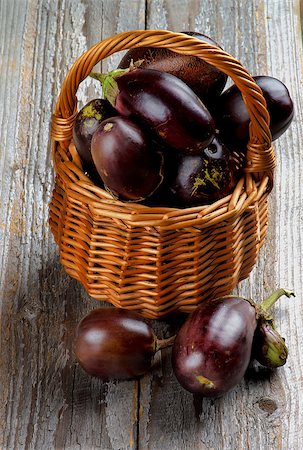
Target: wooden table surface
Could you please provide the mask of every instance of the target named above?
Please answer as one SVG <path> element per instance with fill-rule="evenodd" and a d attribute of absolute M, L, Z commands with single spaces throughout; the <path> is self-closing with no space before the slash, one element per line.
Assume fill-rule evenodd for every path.
<path fill-rule="evenodd" d="M 303 313 L 302 302 L 303 212 L 302 39 L 299 0 L 0 0 L 0 106 L 0 201 L 1 209 L 0 232 L 1 355 L 0 360 L 0 448 L 4 450 L 91 449 L 114 450 L 138 449 L 163 450 L 247 450 L 298 450 L 303 448 Z M 87 296 L 79 283 L 69 277 L 60 265 L 56 246 L 48 225 L 48 209 L 54 178 L 50 147 L 50 127 L 51 117 L 62 81 L 74 60 L 93 44 L 120 31 L 143 29 L 197 30 L 213 37 L 228 52 L 240 60 L 252 74 L 268 74 L 281 79 L 289 88 L 295 103 L 295 116 L 292 126 L 275 144 L 277 163 L 275 183 L 269 202 L 269 229 L 256 266 L 248 279 L 240 283 L 235 292 L 260 300 L 281 285 L 297 292 L 294 299 L 283 298 L 274 309 L 276 324 L 289 345 L 289 357 L 286 365 L 275 372 L 251 369 L 237 387 L 219 400 L 208 400 L 192 395 L 181 388 L 172 374 L 169 348 L 157 355 L 157 368 L 139 380 L 105 383 L 88 377 L 76 363 L 72 349 L 73 332 L 77 323 L 84 314 L 100 304 Z M 78 92 L 80 105 L 94 94 L 97 84 L 92 80 L 83 83 Z M 172 325 L 169 319 L 153 324 L 160 336 L 169 335 Z M 103 70 L 115 67 L 121 55 L 115 55 L 103 63 Z"/>

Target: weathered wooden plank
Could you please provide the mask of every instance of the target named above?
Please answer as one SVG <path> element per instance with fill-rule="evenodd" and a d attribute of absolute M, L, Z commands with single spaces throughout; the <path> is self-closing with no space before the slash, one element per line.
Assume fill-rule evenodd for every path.
<path fill-rule="evenodd" d="M 18 2 L 1 2 L 6 9 L 1 18 L 12 18 L 3 22 L 1 43 L 6 50 L 3 68 L 9 67 L 5 78 L 9 84 L 2 97 L 7 102 L 2 123 L 3 129 L 11 139 L 5 147 L 3 171 L 7 176 L 1 196 L 3 210 L 8 212 L 3 217 L 3 232 L 1 240 L 4 258 L 1 274 L 1 291 L 2 295 L 1 310 L 2 339 L 1 344 L 1 384 L 4 394 L 1 410 L 1 448 L 53 448 L 54 433 L 65 405 L 62 373 L 69 358 L 69 350 L 64 346 L 66 297 L 65 292 L 70 286 L 74 297 L 79 299 L 79 290 L 74 288 L 59 266 L 54 245 L 48 230 L 48 200 L 50 196 L 53 174 L 50 161 L 49 126 L 53 105 L 53 94 L 57 92 L 61 81 L 56 42 L 61 40 L 57 33 L 61 18 L 53 2 Z"/>
<path fill-rule="evenodd" d="M 297 412 L 303 409 L 303 397 L 297 394 L 302 392 L 303 382 L 302 373 L 303 361 L 300 349 L 303 342 L 302 331 L 302 303 L 303 281 L 302 271 L 303 239 L 303 220 L 302 175 L 303 163 L 301 147 L 303 129 L 302 118 L 302 63 L 303 59 L 302 46 L 302 31 L 300 19 L 300 1 L 290 1 L 283 2 L 268 1 L 266 13 L 268 18 L 267 27 L 267 42 L 270 73 L 284 81 L 289 88 L 295 102 L 296 115 L 291 129 L 275 143 L 278 163 L 274 196 L 275 200 L 272 211 L 273 221 L 273 227 L 276 231 L 273 244 L 276 249 L 275 274 L 276 282 L 293 287 L 298 297 L 287 305 L 287 301 L 281 302 L 280 308 L 276 308 L 276 319 L 289 345 L 290 353 L 288 364 L 279 376 L 280 392 L 284 392 L 284 403 L 283 414 L 286 419 L 281 418 L 282 448 L 300 448 L 302 443 L 302 416 Z"/>

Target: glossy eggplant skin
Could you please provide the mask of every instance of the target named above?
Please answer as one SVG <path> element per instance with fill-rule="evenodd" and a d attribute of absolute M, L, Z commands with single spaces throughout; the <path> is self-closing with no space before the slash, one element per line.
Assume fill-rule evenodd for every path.
<path fill-rule="evenodd" d="M 109 102 L 104 99 L 94 99 L 87 103 L 78 113 L 73 126 L 73 138 L 75 146 L 82 160 L 87 166 L 89 168 L 94 166 L 91 154 L 91 141 L 94 133 L 102 121 L 117 115 L 117 113 Z"/>
<path fill-rule="evenodd" d="M 242 149 L 246 147 L 249 139 L 249 127 L 250 119 L 240 91 L 234 84 L 223 93 L 211 107 L 211 110 L 224 141 L 230 146 L 236 149 Z M 261 88 L 267 104 L 267 108 L 270 115 L 270 129 L 273 141 L 279 138 L 287 129 L 290 125 L 292 121 L 294 113 L 294 106 L 287 87 L 279 80 L 275 78 L 267 76 L 256 76 L 254 79 L 257 85 Z"/>
<path fill-rule="evenodd" d="M 202 151 L 201 155 L 196 156 L 186 155 L 179 155 L 174 162 L 170 165 L 166 183 L 171 201 L 175 206 L 187 207 L 212 203 L 217 200 L 229 194 L 236 184 L 236 171 L 234 162 L 231 153 L 227 147 L 220 141 L 219 137 L 215 137 L 211 144 L 207 148 Z"/>
<path fill-rule="evenodd" d="M 77 359 L 81 366 L 89 375 L 100 378 L 104 380 L 115 379 L 131 379 L 142 375 L 150 369 L 155 349 L 155 345 L 156 337 L 150 325 L 139 315 L 131 311 L 115 308 L 110 308 L 103 307 L 94 310 L 82 319 L 77 328 L 74 341 L 74 351 Z"/>
<path fill-rule="evenodd" d="M 132 62 L 140 61 L 140 67 L 157 70 L 169 73 L 179 78 L 189 86 L 205 104 L 217 97 L 223 90 L 227 80 L 227 76 L 217 68 L 194 56 L 179 54 L 164 48 L 140 47 L 131 49 L 125 54 L 120 62 L 118 67 L 124 69 L 128 68 Z M 217 42 L 205 35 L 197 32 L 185 31 L 183 33 L 220 48 Z"/>
<path fill-rule="evenodd" d="M 204 302 L 189 316 L 177 334 L 172 353 L 172 366 L 177 379 L 182 386 L 190 392 L 199 394 L 206 397 L 219 397 L 234 387 L 242 378 L 250 362 L 251 352 L 254 333 L 257 324 L 255 308 L 246 300 L 236 297 L 223 297 Z"/>
<path fill-rule="evenodd" d="M 93 160 L 100 176 L 102 179 L 106 188 L 115 196 L 123 200 L 134 201 L 139 201 L 149 196 L 155 191 L 162 181 L 162 155 L 149 145 L 149 138 L 135 123 L 124 117 L 115 117 L 103 121 L 93 136 L 91 147 Z"/>
<path fill-rule="evenodd" d="M 166 146 L 186 154 L 198 154 L 211 143 L 214 137 L 215 125 L 212 117 L 202 102 L 186 84 L 173 75 L 155 70 L 138 68 L 131 70 L 116 78 L 119 92 L 116 96 L 114 106 L 120 114 L 151 130 L 156 137 Z"/>

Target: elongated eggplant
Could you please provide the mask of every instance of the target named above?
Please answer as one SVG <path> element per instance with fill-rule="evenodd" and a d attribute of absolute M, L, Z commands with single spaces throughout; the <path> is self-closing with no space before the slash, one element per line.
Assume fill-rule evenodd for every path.
<path fill-rule="evenodd" d="M 155 70 L 135 68 L 136 69 L 116 70 L 106 75 L 100 74 L 90 74 L 102 82 L 104 95 L 121 115 L 129 118 L 140 125 L 152 131 L 155 136 L 167 146 L 186 154 L 198 154 L 212 142 L 215 132 L 215 126 L 212 117 L 207 109 L 201 101 L 185 83 L 173 75 Z"/>
<path fill-rule="evenodd" d="M 249 127 L 250 119 L 240 91 L 236 85 L 233 85 L 222 94 L 211 106 L 211 110 L 224 141 L 232 148 L 243 150 L 247 144 L 249 139 Z M 272 139 L 276 140 L 287 130 L 292 121 L 294 113 L 293 103 L 287 88 L 281 81 L 275 78 L 267 76 L 256 76 L 254 79 L 256 83 L 262 90 L 267 106 L 270 117 L 270 130 L 272 134 Z"/>
<path fill-rule="evenodd" d="M 289 291 L 280 288 L 259 306 L 251 300 L 232 296 L 223 297 L 203 302 L 187 319 L 178 333 L 173 346 L 172 357 L 172 364 L 174 372 L 179 382 L 186 390 L 207 397 L 216 397 L 220 396 L 235 386 L 241 379 L 245 373 L 251 359 L 254 334 L 259 322 L 272 322 L 272 318 L 266 310 L 282 295 L 294 295 Z"/>
<path fill-rule="evenodd" d="M 177 53 L 164 48 L 140 47 L 129 49 L 120 62 L 118 68 L 125 69 L 129 67 L 132 62 L 140 62 L 140 68 L 145 68 L 157 70 L 169 73 L 179 78 L 187 84 L 207 106 L 208 101 L 213 101 L 222 92 L 227 80 L 227 76 L 217 68 L 194 56 Z M 199 32 L 185 31 L 183 33 L 220 48 L 219 44 L 209 37 Z"/>
<path fill-rule="evenodd" d="M 169 192 L 172 203 L 177 206 L 186 207 L 211 203 L 229 194 L 236 184 L 236 172 L 231 153 L 227 147 L 220 141 L 219 137 L 215 137 L 211 144 L 197 156 L 185 155 L 179 155 L 174 163 L 170 166 L 166 184 Z"/>
<path fill-rule="evenodd" d="M 144 199 L 153 193 L 161 183 L 163 178 L 162 173 L 162 154 L 150 145 L 150 139 L 135 123 L 124 117 L 117 116 L 113 118 L 103 121 L 93 136 L 91 145 L 92 151 L 92 156 L 97 170 L 104 183 L 105 187 L 115 196 L 123 200 L 136 201 Z"/>

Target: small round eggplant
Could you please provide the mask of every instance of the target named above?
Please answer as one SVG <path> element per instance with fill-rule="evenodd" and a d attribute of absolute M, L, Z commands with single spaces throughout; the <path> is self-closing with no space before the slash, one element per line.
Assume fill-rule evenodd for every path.
<path fill-rule="evenodd" d="M 94 166 L 91 154 L 91 141 L 94 133 L 102 121 L 113 116 L 117 116 L 117 113 L 108 101 L 103 99 L 94 99 L 87 103 L 77 114 L 73 127 L 73 139 L 77 150 L 82 160 L 89 168 Z"/>
<path fill-rule="evenodd" d="M 198 96 L 205 104 L 217 97 L 223 90 L 227 80 L 227 76 L 217 68 L 194 56 L 179 54 L 164 48 L 141 47 L 131 49 L 126 53 L 120 62 L 118 67 L 121 69 L 126 69 L 133 63 L 140 62 L 140 68 L 145 68 L 157 70 L 169 73 L 179 78 L 187 84 Z M 197 32 L 185 31 L 183 33 L 215 46 L 221 48 L 214 40 L 207 36 Z"/>
<path fill-rule="evenodd" d="M 255 359 L 262 365 L 269 368 L 274 369 L 284 365 L 286 362 L 288 354 L 288 349 L 285 343 L 284 339 L 271 324 L 265 322 L 258 325 L 254 336 L 253 347 L 254 351 L 253 352 L 254 359 Z"/>
<path fill-rule="evenodd" d="M 91 76 L 98 79 L 102 82 L 104 95 L 121 115 L 130 119 L 149 130 L 166 146 L 186 154 L 198 154 L 212 142 L 215 132 L 215 125 L 210 113 L 201 101 L 185 83 L 173 75 L 155 70 L 135 68 L 126 70 L 118 69 L 106 75 L 100 74 L 91 74 Z"/>
<path fill-rule="evenodd" d="M 240 91 L 235 84 L 228 89 L 214 102 L 210 108 L 215 119 L 217 127 L 219 128 L 221 135 L 225 142 L 232 148 L 244 150 L 249 140 L 249 129 L 250 119 Z M 293 103 L 287 88 L 281 81 L 275 78 L 267 76 L 258 76 L 253 78 L 256 83 L 262 90 L 270 117 L 270 129 L 273 141 L 279 138 L 287 129 L 290 125 L 292 121 L 294 113 Z"/>
<path fill-rule="evenodd" d="M 290 291 L 279 289 L 260 305 L 250 300 L 238 297 L 228 296 L 206 301 L 200 304 L 195 311 L 191 313 L 177 334 L 173 347 L 172 356 L 172 366 L 177 379 L 186 390 L 207 397 L 219 397 L 235 386 L 241 379 L 245 373 L 251 359 L 254 334 L 259 323 L 272 322 L 272 318 L 267 311 L 281 295 L 293 295 Z"/>
<path fill-rule="evenodd" d="M 273 369 L 285 365 L 288 355 L 288 349 L 282 336 L 277 332 L 273 318 L 268 314 L 260 316 L 254 337 L 252 355 L 261 365 Z M 264 301 L 261 306 L 262 307 L 261 311 L 268 311 L 271 307 L 281 295 L 286 295 L 287 297 L 296 296 L 293 292 L 285 289 L 281 289 L 275 292 Z"/>
<path fill-rule="evenodd" d="M 147 372 L 151 368 L 153 355 L 154 357 L 155 352 L 172 344 L 174 337 L 163 340 L 158 340 L 153 330 L 147 321 L 142 318 L 139 314 L 123 309 L 102 307 L 94 310 L 82 319 L 77 327 L 74 342 L 74 349 L 75 355 L 82 368 L 90 375 L 104 380 L 117 379 L 128 379 L 140 376 Z"/>
<path fill-rule="evenodd" d="M 91 145 L 92 151 L 92 156 L 97 170 L 104 183 L 105 187 L 115 196 L 123 200 L 134 201 L 138 201 L 144 199 L 153 193 L 161 183 L 163 178 L 162 173 L 162 154 L 149 146 L 149 138 L 135 123 L 124 117 L 117 116 L 113 118 L 103 121 L 93 136 Z"/>
<path fill-rule="evenodd" d="M 228 148 L 222 143 L 218 137 L 215 137 L 211 144 L 201 152 L 201 155 L 197 156 L 184 155 L 177 157 L 175 163 L 171 165 L 168 176 L 167 186 L 170 193 L 170 197 L 173 203 L 179 206 L 186 207 L 211 203 L 229 194 L 236 184 L 236 174 L 235 165 L 230 152 Z"/>

